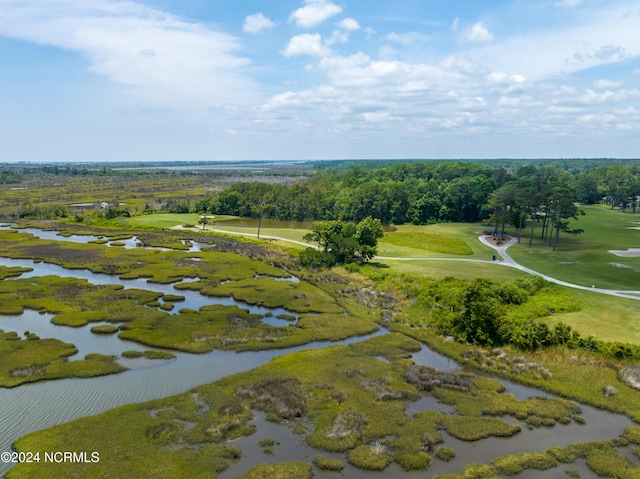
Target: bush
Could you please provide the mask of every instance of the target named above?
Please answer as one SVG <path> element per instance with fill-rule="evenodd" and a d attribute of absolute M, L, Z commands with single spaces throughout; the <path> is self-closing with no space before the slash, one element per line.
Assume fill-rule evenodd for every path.
<path fill-rule="evenodd" d="M 303 266 L 307 267 L 318 268 L 333 267 L 336 263 L 335 258 L 331 254 L 327 253 L 311 248 L 306 248 L 300 255 L 300 262 Z"/>

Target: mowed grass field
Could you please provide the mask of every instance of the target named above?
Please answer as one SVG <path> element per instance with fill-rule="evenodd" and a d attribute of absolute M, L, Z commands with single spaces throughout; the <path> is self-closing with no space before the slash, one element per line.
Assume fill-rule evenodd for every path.
<path fill-rule="evenodd" d="M 477 237 L 485 228 L 481 225 L 459 224 L 416 225 L 404 225 L 393 227 L 394 231 L 386 231 L 378 246 L 378 255 L 402 258 L 422 258 L 455 257 L 490 260 L 494 251 L 478 241 Z M 261 224 L 260 235 L 264 237 L 275 237 L 304 243 L 304 236 L 310 232 L 314 222 L 296 222 L 269 220 L 264 219 Z M 133 217 L 128 220 L 128 225 L 155 228 L 170 228 L 185 224 L 192 224 L 199 227 L 199 214 L 153 214 Z M 217 215 L 206 225 L 206 229 L 245 235 L 249 237 L 256 237 L 258 226 L 258 220 Z"/>
<path fill-rule="evenodd" d="M 613 210 L 596 206 L 583 207 L 586 215 L 580 216 L 578 221 L 572 221 L 572 228 L 584 228 L 584 233 L 574 236 L 562 233 L 555 252 L 547 246 L 547 242 L 539 239 L 540 229 L 536 232 L 533 247 L 528 247 L 528 237 L 523 237 L 520 244 L 516 244 L 509 249 L 509 253 L 515 261 L 534 270 L 565 281 L 585 286 L 595 285 L 600 288 L 628 290 L 640 290 L 640 257 L 621 257 L 608 252 L 610 250 L 626 250 L 630 248 L 640 248 L 640 230 L 631 228 L 640 226 L 640 215 L 624 214 L 618 210 Z"/>
<path fill-rule="evenodd" d="M 157 228 L 161 229 L 166 228 L 171 228 L 179 225 L 188 224 L 199 226 L 200 215 L 195 213 L 189 214 L 158 213 L 154 214 L 134 216 L 126 220 L 126 225 L 132 227 Z M 220 218 L 218 215 L 216 218 Z"/>
<path fill-rule="evenodd" d="M 627 299 L 595 293 L 588 291 L 571 289 L 570 293 L 579 300 L 583 308 L 579 311 L 546 318 L 547 323 L 552 325 L 559 321 L 569 325 L 584 336 L 592 336 L 600 340 L 609 341 L 616 341 L 624 343 L 640 343 L 640 300 Z"/>
<path fill-rule="evenodd" d="M 447 277 L 452 277 L 470 280 L 480 277 L 484 277 L 496 280 L 512 280 L 518 277 L 522 277 L 528 274 L 512 268 L 502 266 L 498 263 L 487 263 L 464 261 L 449 261 L 434 259 L 436 260 L 412 260 L 408 261 L 396 260 L 375 260 L 375 264 L 381 265 L 384 269 L 386 267 L 395 272 L 410 275 L 414 275 L 437 279 L 441 279 Z"/>
<path fill-rule="evenodd" d="M 396 231 L 385 233 L 384 237 L 379 240 L 378 255 L 383 256 L 404 258 L 439 257 L 457 257 L 473 259 L 491 260 L 494 250 L 480 243 L 478 237 L 487 227 L 477 224 L 443 223 L 431 225 L 406 225 L 396 226 Z"/>

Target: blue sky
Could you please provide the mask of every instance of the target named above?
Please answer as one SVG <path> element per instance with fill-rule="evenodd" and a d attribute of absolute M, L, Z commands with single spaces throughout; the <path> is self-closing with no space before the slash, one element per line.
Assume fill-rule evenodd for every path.
<path fill-rule="evenodd" d="M 281 0 L 274 2 L 250 0 L 0 0 L 0 161 L 219 160 L 371 158 L 640 157 L 640 6 L 636 0 L 499 0 L 475 1 Z"/>

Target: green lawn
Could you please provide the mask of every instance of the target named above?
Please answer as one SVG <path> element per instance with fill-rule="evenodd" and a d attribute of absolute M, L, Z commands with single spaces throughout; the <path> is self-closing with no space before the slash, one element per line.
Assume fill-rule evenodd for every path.
<path fill-rule="evenodd" d="M 375 263 L 391 268 L 395 272 L 440 279 L 449 276 L 458 278 L 471 280 L 478 277 L 485 277 L 497 280 L 509 280 L 527 275 L 525 273 L 515 269 L 502 266 L 499 264 L 481 263 L 462 261 L 442 261 L 434 260 L 414 261 L 380 260 Z"/>
<path fill-rule="evenodd" d="M 474 224 L 449 223 L 430 225 L 405 225 L 397 226 L 395 232 L 386 232 L 384 237 L 379 241 L 378 252 L 379 256 L 398 257 L 459 257 L 490 260 L 494 251 L 480 243 L 477 238 L 486 228 L 482 225 Z"/>
<path fill-rule="evenodd" d="M 545 242 L 539 240 L 539 230 L 532 248 L 528 247 L 528 237 L 509 249 L 509 253 L 515 261 L 530 268 L 553 277 L 577 284 L 604 288 L 640 290 L 640 257 L 632 258 L 615 256 L 607 250 L 623 250 L 640 247 L 640 231 L 629 228 L 638 226 L 640 215 L 624 214 L 617 210 L 604 209 L 598 206 L 584 207 L 586 215 L 573 222 L 574 227 L 584 229 L 584 233 L 577 236 L 562 234 L 555 253 Z"/>
<path fill-rule="evenodd" d="M 128 227 L 159 228 L 171 228 L 179 225 L 188 224 L 199 225 L 200 215 L 195 213 L 187 214 L 157 213 L 159 214 L 142 215 L 132 217 L 126 220 Z M 223 218 L 220 216 L 215 216 L 215 218 Z"/>
<path fill-rule="evenodd" d="M 636 344 L 640 343 L 640 324 L 637 320 L 640 316 L 640 301 L 610 296 L 579 290 L 570 290 L 572 295 L 580 301 L 583 307 L 580 311 L 562 314 L 557 317 L 550 317 L 547 322 L 554 325 L 558 320 L 569 325 L 584 336 L 591 336 L 604 341 L 616 341 Z"/>

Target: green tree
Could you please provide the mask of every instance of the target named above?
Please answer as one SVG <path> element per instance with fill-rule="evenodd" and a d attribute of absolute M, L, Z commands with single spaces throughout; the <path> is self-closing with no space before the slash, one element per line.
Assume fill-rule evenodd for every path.
<path fill-rule="evenodd" d="M 504 312 L 504 308 L 495 291 L 493 281 L 483 278 L 477 278 L 470 283 L 464 292 L 464 312 L 458 317 L 454 326 L 457 334 L 461 340 L 486 345 L 490 345 L 499 340 L 499 319 Z"/>
<path fill-rule="evenodd" d="M 320 261 L 326 265 L 337 264 L 345 264 L 355 262 L 362 263 L 366 262 L 375 256 L 378 239 L 384 234 L 380 220 L 367 217 L 357 224 L 340 220 L 334 220 L 315 223 L 310 234 L 305 235 L 304 239 L 318 244 L 322 250 L 323 255 L 318 255 L 308 251 L 300 257 L 304 264 L 316 264 Z"/>

